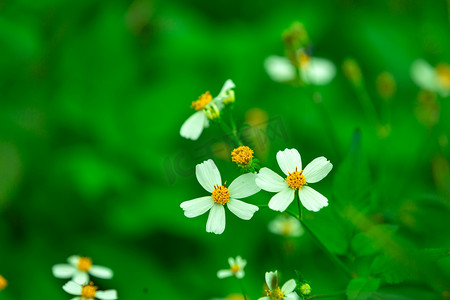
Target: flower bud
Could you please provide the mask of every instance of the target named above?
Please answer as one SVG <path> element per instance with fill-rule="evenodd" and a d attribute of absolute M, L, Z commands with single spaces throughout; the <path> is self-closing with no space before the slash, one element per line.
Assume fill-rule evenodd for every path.
<path fill-rule="evenodd" d="M 355 85 L 360 85 L 362 81 L 362 74 L 360 68 L 358 64 L 355 60 L 351 58 L 346 58 L 348 59 L 345 59 L 342 66 L 344 74 L 351 83 Z"/>

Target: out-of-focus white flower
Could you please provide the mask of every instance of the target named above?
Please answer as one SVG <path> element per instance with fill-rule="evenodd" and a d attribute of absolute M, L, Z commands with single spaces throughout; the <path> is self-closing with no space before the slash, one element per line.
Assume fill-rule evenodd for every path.
<path fill-rule="evenodd" d="M 301 225 L 299 221 L 295 218 L 291 216 L 285 215 L 280 215 L 270 222 L 269 221 L 268 227 L 271 232 L 278 235 L 289 237 L 296 237 L 300 236 L 305 232 Z"/>
<path fill-rule="evenodd" d="M 197 140 L 201 134 L 204 128 L 209 127 L 209 120 L 219 117 L 221 111 L 227 102 L 228 103 L 234 101 L 234 91 L 232 90 L 235 86 L 232 80 L 228 79 L 224 84 L 219 94 L 214 99 L 208 91 L 201 95 L 198 100 L 192 102 L 191 106 L 196 112 L 187 119 L 183 124 L 180 130 L 180 135 L 186 139 Z"/>
<path fill-rule="evenodd" d="M 289 60 L 285 57 L 273 55 L 266 58 L 264 62 L 264 66 L 269 76 L 273 81 L 280 82 L 285 82 L 294 80 L 296 77 L 296 69 Z"/>
<path fill-rule="evenodd" d="M 210 159 L 196 166 L 196 175 L 197 179 L 203 188 L 212 195 L 183 202 L 180 206 L 184 211 L 185 216 L 189 218 L 197 217 L 210 210 L 206 226 L 206 232 L 212 232 L 216 234 L 222 234 L 225 228 L 225 206 L 226 204 L 230 211 L 238 217 L 244 220 L 248 220 L 252 218 L 253 214 L 259 209 L 257 206 L 237 200 L 243 198 L 248 197 L 260 191 L 260 189 L 255 183 L 256 174 L 250 173 L 245 174 L 238 177 L 232 182 L 228 188 L 222 183 L 220 173 L 213 161 Z"/>
<path fill-rule="evenodd" d="M 245 267 L 247 262 L 239 256 L 237 256 L 236 259 L 230 257 L 228 260 L 230 267 L 229 269 L 225 269 L 221 270 L 218 271 L 217 276 L 220 278 L 224 278 L 232 276 L 234 276 L 239 279 L 243 278 L 245 276 L 244 267 Z"/>
<path fill-rule="evenodd" d="M 118 299 L 116 290 L 98 291 L 96 286 L 94 286 L 92 282 L 86 285 L 81 285 L 73 281 L 68 281 L 63 287 L 64 291 L 72 295 L 76 295 L 77 297 L 71 299 L 74 300 L 91 300 L 95 299 L 108 300 L 114 300 Z"/>
<path fill-rule="evenodd" d="M 317 212 L 322 208 L 328 205 L 328 199 L 307 185 L 321 180 L 332 170 L 332 164 L 323 156 L 315 159 L 306 166 L 304 170 L 302 168 L 302 162 L 299 152 L 295 149 L 286 149 L 283 151 L 279 151 L 276 156 L 280 168 L 287 177 L 284 179 L 278 174 L 267 168 L 262 168 L 259 172 L 256 179 L 256 184 L 262 189 L 271 192 L 278 193 L 271 198 L 269 205 L 270 209 L 283 212 L 293 202 L 295 191 L 298 190 L 298 194 L 301 202 L 306 209 Z"/>
<path fill-rule="evenodd" d="M 266 272 L 265 276 L 267 287 L 268 285 L 268 290 L 266 290 L 267 296 L 259 298 L 258 300 L 298 300 L 300 299 L 297 293 L 295 291 L 296 283 L 294 279 L 291 279 L 284 284 L 280 290 L 279 284 L 278 275 L 277 271 L 273 272 Z"/>
<path fill-rule="evenodd" d="M 411 76 L 414 82 L 422 89 L 440 94 L 443 97 L 447 97 L 450 92 L 450 66 L 444 62 L 435 67 L 437 68 L 433 68 L 429 63 L 422 59 L 416 59 L 411 66 Z"/>
<path fill-rule="evenodd" d="M 55 277 L 60 278 L 70 278 L 77 283 L 81 284 L 85 284 L 89 282 L 89 274 L 95 277 L 105 279 L 111 279 L 113 276 L 113 271 L 110 269 L 105 267 L 92 264 L 92 260 L 87 257 L 82 257 L 75 255 L 68 257 L 69 264 L 57 264 L 53 266 L 52 270 Z"/>

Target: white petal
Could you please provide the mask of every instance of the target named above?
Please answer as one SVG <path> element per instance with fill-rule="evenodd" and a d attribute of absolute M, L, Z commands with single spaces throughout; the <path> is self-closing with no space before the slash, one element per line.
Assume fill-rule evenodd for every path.
<path fill-rule="evenodd" d="M 265 69 L 269 76 L 273 81 L 280 82 L 284 82 L 294 80 L 296 76 L 296 69 L 287 58 L 273 55 L 266 58 L 264 64 Z"/>
<path fill-rule="evenodd" d="M 299 195 L 302 205 L 307 209 L 311 211 L 317 212 L 318 211 L 322 208 L 327 206 L 328 205 L 328 201 L 326 197 L 325 197 L 321 194 L 313 189 L 307 186 L 303 186 L 303 187 L 299 189 Z"/>
<path fill-rule="evenodd" d="M 250 220 L 255 212 L 259 210 L 259 207 L 251 204 L 246 203 L 242 201 L 236 199 L 230 198 L 229 203 L 228 201 L 227 205 L 231 212 L 237 216 L 238 217 L 244 220 Z"/>
<path fill-rule="evenodd" d="M 68 281 L 63 287 L 64 291 L 65 291 L 70 294 L 75 295 L 81 295 L 82 287 L 81 285 L 73 281 Z"/>
<path fill-rule="evenodd" d="M 80 297 L 78 296 L 71 299 L 72 300 L 80 300 Z"/>
<path fill-rule="evenodd" d="M 220 278 L 220 279 L 228 277 L 233 276 L 233 272 L 229 269 L 219 270 L 217 273 L 218 278 Z"/>
<path fill-rule="evenodd" d="M 180 135 L 186 139 L 197 140 L 201 134 L 204 128 L 208 126 L 204 125 L 209 123 L 203 111 L 198 111 L 189 117 L 183 124 L 180 130 Z"/>
<path fill-rule="evenodd" d="M 435 70 L 429 63 L 422 59 L 417 59 L 412 63 L 411 68 L 411 76 L 413 80 L 420 88 L 431 91 L 435 91 L 438 89 L 438 85 L 437 74 Z"/>
<path fill-rule="evenodd" d="M 283 151 L 278 151 L 276 157 L 279 165 L 284 174 L 287 175 L 297 170 L 300 171 L 302 170 L 302 165 L 301 158 L 299 152 L 295 149 L 286 149 Z"/>
<path fill-rule="evenodd" d="M 77 255 L 73 255 L 69 257 L 67 261 L 72 265 L 76 267 L 78 266 L 80 258 L 81 257 Z"/>
<path fill-rule="evenodd" d="M 228 189 L 230 194 L 230 197 L 237 198 L 239 199 L 242 198 L 248 197 L 255 194 L 261 190 L 256 184 L 255 181 L 257 175 L 253 173 L 248 173 L 239 176 L 231 183 Z"/>
<path fill-rule="evenodd" d="M 189 218 L 197 217 L 198 216 L 203 214 L 207 211 L 212 207 L 214 203 L 211 196 L 206 196 L 204 197 L 198 198 L 181 203 L 180 206 L 184 211 L 184 215 Z"/>
<path fill-rule="evenodd" d="M 321 180 L 326 176 L 327 176 L 333 167 L 333 165 L 326 158 L 322 156 L 315 159 L 308 164 L 305 168 L 303 173 L 307 182 L 309 183 L 313 183 L 317 182 Z"/>
<path fill-rule="evenodd" d="M 263 297 L 262 297 L 257 300 L 269 300 L 271 299 L 267 296 Z"/>
<path fill-rule="evenodd" d="M 118 298 L 116 290 L 107 290 L 105 291 L 98 291 L 95 293 L 95 297 L 99 299 L 106 300 L 114 300 Z"/>
<path fill-rule="evenodd" d="M 302 78 L 306 83 L 316 85 L 325 85 L 329 83 L 334 77 L 336 73 L 336 69 L 334 65 L 331 61 L 321 58 L 311 57 L 307 66 L 304 69 L 303 67 L 301 72 Z"/>
<path fill-rule="evenodd" d="M 239 279 L 240 279 L 244 278 L 245 274 L 244 270 L 241 269 L 237 272 L 236 272 L 235 276 Z"/>
<path fill-rule="evenodd" d="M 267 272 L 265 273 L 265 277 L 266 283 L 270 290 L 272 290 L 278 287 L 278 272 L 276 271 L 274 272 Z"/>
<path fill-rule="evenodd" d="M 264 190 L 271 192 L 278 192 L 286 188 L 287 186 L 286 182 L 285 181 L 282 177 L 273 171 L 265 167 L 261 168 L 256 178 L 255 182 L 257 186 Z"/>
<path fill-rule="evenodd" d="M 293 202 L 295 190 L 288 187 L 286 187 L 286 188 L 275 195 L 270 200 L 268 205 L 270 209 L 282 212 L 286 210 L 288 206 Z"/>
<path fill-rule="evenodd" d="M 74 266 L 66 264 L 57 264 L 52 267 L 52 271 L 54 276 L 58 278 L 68 278 L 72 277 L 76 269 Z"/>
<path fill-rule="evenodd" d="M 234 83 L 231 79 L 228 79 L 224 84 L 220 92 L 216 98 L 219 98 L 224 97 L 227 92 L 231 89 L 235 88 L 235 84 Z"/>
<path fill-rule="evenodd" d="M 214 185 L 218 185 L 218 186 L 222 185 L 221 180 L 221 176 L 219 171 L 213 160 L 209 159 L 209 160 L 202 162 L 204 163 L 198 164 L 196 166 L 196 175 L 197 179 L 204 189 L 208 191 L 208 192 L 212 192 L 214 189 Z"/>
<path fill-rule="evenodd" d="M 243 260 L 239 255 L 236 259 L 236 262 L 240 267 L 242 269 L 246 266 L 247 262 L 244 258 Z"/>
<path fill-rule="evenodd" d="M 212 206 L 212 207 L 209 214 L 206 226 L 206 230 L 207 232 L 211 232 L 217 234 L 222 234 L 225 228 L 225 210 L 223 205 L 216 203 Z"/>
<path fill-rule="evenodd" d="M 296 283 L 294 279 L 292 279 L 288 281 L 282 286 L 281 290 L 283 293 L 284 294 L 288 294 L 294 291 L 295 287 L 296 287 Z"/>
<path fill-rule="evenodd" d="M 107 279 L 111 279 L 113 276 L 113 271 L 110 269 L 106 267 L 95 265 L 93 265 L 89 270 L 89 274 L 90 274 L 98 278 Z"/>
<path fill-rule="evenodd" d="M 231 257 L 228 258 L 228 262 L 230 266 L 230 267 L 234 266 L 236 263 L 235 259 Z"/>
<path fill-rule="evenodd" d="M 79 271 L 81 270 L 76 270 L 72 278 L 73 281 L 79 284 L 87 284 L 89 281 L 89 276 L 87 272 Z"/>
<path fill-rule="evenodd" d="M 300 298 L 296 292 L 291 292 L 293 293 L 290 293 L 284 296 L 283 299 L 290 300 L 299 300 Z"/>

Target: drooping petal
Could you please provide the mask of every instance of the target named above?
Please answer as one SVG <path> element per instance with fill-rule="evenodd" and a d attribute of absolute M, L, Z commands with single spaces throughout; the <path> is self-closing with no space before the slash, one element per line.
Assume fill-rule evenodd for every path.
<path fill-rule="evenodd" d="M 264 190 L 271 192 L 278 192 L 286 188 L 287 186 L 286 182 L 285 181 L 282 177 L 273 171 L 265 167 L 261 168 L 256 178 L 255 182 L 257 186 Z"/>
<path fill-rule="evenodd" d="M 237 216 L 238 217 L 244 220 L 250 220 L 255 212 L 259 210 L 259 207 L 251 204 L 246 203 L 242 201 L 236 199 L 230 198 L 229 203 L 228 201 L 227 205 L 231 212 Z"/>
<path fill-rule="evenodd" d="M 207 125 L 207 119 L 205 113 L 202 111 L 198 111 L 189 117 L 183 124 L 180 130 L 180 135 L 186 139 L 197 140 L 205 127 L 205 122 Z"/>
<path fill-rule="evenodd" d="M 203 214 L 209 210 L 213 205 L 214 203 L 211 196 L 204 196 L 206 197 L 202 197 L 187 201 L 184 202 L 180 204 L 180 206 L 184 211 L 184 215 L 189 218 L 197 217 L 198 216 Z"/>
<path fill-rule="evenodd" d="M 67 260 L 69 263 L 70 264 L 76 267 L 78 266 L 80 258 L 81 257 L 77 255 L 74 255 L 70 256 Z"/>
<path fill-rule="evenodd" d="M 213 160 L 209 159 L 209 160 L 202 162 L 204 163 L 198 164 L 196 166 L 196 175 L 197 179 L 203 188 L 209 192 L 212 192 L 214 189 L 214 185 L 218 185 L 218 186 L 222 185 L 221 180 L 221 176 L 219 171 Z"/>
<path fill-rule="evenodd" d="M 225 228 L 225 210 L 223 205 L 216 203 L 212 206 L 212 207 L 209 214 L 206 226 L 206 230 L 207 232 L 211 232 L 217 234 L 222 234 Z"/>
<path fill-rule="evenodd" d="M 296 292 L 292 292 L 288 294 L 283 297 L 283 299 L 288 300 L 299 300 L 300 298 Z"/>
<path fill-rule="evenodd" d="M 273 272 L 267 272 L 265 273 L 265 277 L 266 283 L 270 290 L 272 290 L 278 287 L 278 275 L 277 271 Z"/>
<path fill-rule="evenodd" d="M 298 193 L 302 204 L 305 208 L 311 211 L 317 212 L 318 211 L 322 208 L 327 206 L 328 202 L 327 198 L 315 190 L 310 187 L 307 186 L 303 186 L 303 187 L 299 189 Z"/>
<path fill-rule="evenodd" d="M 275 195 L 270 200 L 268 205 L 270 209 L 282 212 L 286 210 L 288 206 L 293 202 L 295 190 L 290 188 L 286 186 L 286 188 Z"/>
<path fill-rule="evenodd" d="M 437 75 L 435 70 L 429 63 L 422 59 L 416 59 L 411 66 L 411 77 L 414 82 L 422 89 L 432 91 L 437 91 L 438 87 Z"/>
<path fill-rule="evenodd" d="M 309 62 L 305 68 L 302 68 L 301 73 L 302 78 L 306 83 L 314 85 L 325 85 L 329 83 L 335 76 L 336 72 L 336 68 L 332 62 L 328 60 L 321 58 L 314 57 L 310 57 Z"/>
<path fill-rule="evenodd" d="M 329 160 L 322 156 L 315 159 L 308 164 L 305 168 L 303 174 L 305 178 L 308 183 L 313 183 L 317 182 L 321 180 L 326 176 L 327 176 L 333 167 Z"/>
<path fill-rule="evenodd" d="M 107 290 L 103 291 L 98 291 L 95 293 L 95 297 L 99 299 L 106 300 L 114 300 L 118 299 L 117 292 L 116 290 Z"/>
<path fill-rule="evenodd" d="M 221 279 L 224 278 L 233 276 L 233 272 L 229 269 L 225 269 L 223 270 L 219 270 L 217 273 L 217 277 Z"/>
<path fill-rule="evenodd" d="M 295 149 L 286 149 L 283 151 L 278 151 L 277 156 L 276 154 L 277 161 L 281 169 L 285 175 L 288 175 L 293 172 L 297 169 L 298 171 L 302 170 L 302 165 L 301 158 L 299 152 Z"/>
<path fill-rule="evenodd" d="M 238 279 L 242 279 L 245 275 L 245 271 L 241 269 L 237 271 L 235 275 Z"/>
<path fill-rule="evenodd" d="M 65 264 L 57 264 L 52 267 L 52 271 L 54 276 L 58 278 L 68 278 L 72 277 L 76 269 L 73 265 Z"/>
<path fill-rule="evenodd" d="M 76 270 L 72 278 L 73 281 L 81 285 L 89 283 L 89 276 L 87 272 L 79 271 L 81 270 Z"/>
<path fill-rule="evenodd" d="M 113 271 L 110 269 L 106 267 L 95 265 L 94 265 L 89 269 L 88 273 L 98 278 L 107 279 L 111 279 L 113 276 Z"/>
<path fill-rule="evenodd" d="M 69 281 L 63 286 L 63 290 L 72 295 L 81 295 L 82 287 L 81 285 L 73 281 Z"/>
<path fill-rule="evenodd" d="M 285 82 L 290 81 L 295 79 L 296 75 L 296 69 L 287 58 L 273 55 L 265 58 L 264 65 L 265 69 L 269 76 L 273 81 L 280 82 Z"/>
<path fill-rule="evenodd" d="M 251 196 L 251 195 L 255 194 L 261 190 L 262 189 L 258 186 L 257 186 L 255 181 L 257 176 L 256 174 L 252 173 L 248 173 L 239 176 L 231 183 L 228 189 L 231 197 L 239 199 Z"/>
<path fill-rule="evenodd" d="M 294 279 L 291 279 L 285 283 L 282 287 L 281 290 L 283 293 L 284 294 L 288 294 L 295 290 L 296 284 L 296 283 Z"/>

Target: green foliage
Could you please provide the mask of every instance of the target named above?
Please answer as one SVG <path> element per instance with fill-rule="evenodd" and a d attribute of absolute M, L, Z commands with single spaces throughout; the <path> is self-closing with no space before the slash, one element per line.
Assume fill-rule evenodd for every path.
<path fill-rule="evenodd" d="M 366 300 L 379 288 L 381 283 L 380 279 L 374 278 L 358 278 L 351 280 L 347 287 L 346 294 L 349 300 Z"/>

